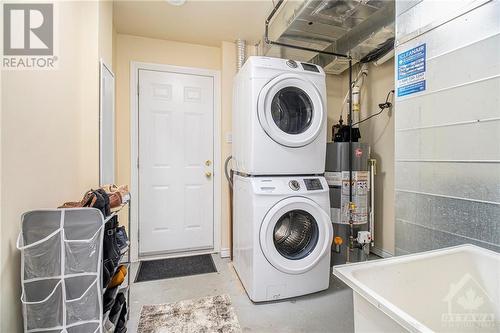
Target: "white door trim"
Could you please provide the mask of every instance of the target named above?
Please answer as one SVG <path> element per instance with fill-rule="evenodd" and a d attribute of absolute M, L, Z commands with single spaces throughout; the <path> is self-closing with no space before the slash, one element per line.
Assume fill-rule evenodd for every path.
<path fill-rule="evenodd" d="M 138 117 L 138 89 L 139 81 L 138 71 L 142 69 L 183 74 L 198 75 L 212 77 L 214 81 L 214 155 L 213 157 L 214 169 L 213 177 L 214 181 L 214 246 L 213 253 L 219 253 L 221 246 L 221 188 L 222 184 L 221 153 L 221 102 L 220 79 L 220 71 L 214 70 L 149 63 L 139 62 L 132 61 L 130 65 L 130 142 L 131 149 L 130 154 L 131 185 L 130 186 L 131 199 L 130 208 L 130 222 L 131 261 L 139 261 L 139 227 L 138 223 L 139 219 L 138 201 L 139 190 L 137 162 L 138 164 L 138 140 L 139 132 L 138 128 L 139 124 Z"/>

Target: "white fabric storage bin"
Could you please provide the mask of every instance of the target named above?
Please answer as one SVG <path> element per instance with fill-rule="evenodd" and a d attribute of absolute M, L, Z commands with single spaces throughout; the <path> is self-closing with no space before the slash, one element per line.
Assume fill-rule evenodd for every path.
<path fill-rule="evenodd" d="M 75 209 L 42 210 L 25 213 L 22 218 L 22 226 L 17 245 L 21 252 L 21 268 L 24 332 L 75 333 L 87 333 L 102 332 L 102 288 L 101 284 L 102 250 L 104 219 L 100 211 L 93 208 L 77 208 Z"/>
<path fill-rule="evenodd" d="M 24 280 L 46 277 L 49 278 L 61 275 L 61 264 L 60 266 L 61 256 L 60 246 L 61 238 L 61 212 L 55 211 L 46 212 L 34 211 L 23 215 L 23 229 L 18 238 L 17 243 L 17 248 L 23 252 L 23 257 L 24 261 L 23 268 L 23 276 Z"/>
<path fill-rule="evenodd" d="M 68 325 L 80 322 L 87 321 L 99 318 L 100 314 L 99 294 L 101 293 L 98 287 L 98 277 L 90 275 L 88 276 L 80 276 L 69 278 L 65 280 L 66 294 L 65 309 L 66 307 L 66 321 Z"/>
<path fill-rule="evenodd" d="M 28 330 L 33 329 L 40 329 L 45 328 L 50 329 L 56 327 L 60 327 L 63 323 L 63 296 L 62 281 L 58 279 L 47 279 L 43 280 L 35 281 L 24 283 L 23 292 L 21 299 L 25 310 L 24 314 L 26 322 L 26 327 Z"/>

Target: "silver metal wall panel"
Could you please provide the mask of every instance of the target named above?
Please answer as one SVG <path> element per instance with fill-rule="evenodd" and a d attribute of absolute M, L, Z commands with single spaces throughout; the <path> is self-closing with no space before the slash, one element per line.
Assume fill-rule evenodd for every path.
<path fill-rule="evenodd" d="M 409 99 L 405 101 L 405 108 L 398 110 L 398 115 L 395 125 L 399 132 L 423 127 L 444 126 L 480 120 L 486 120 L 498 118 L 498 110 L 494 108 L 499 105 L 500 94 L 491 94 L 485 99 L 485 91 L 491 92 L 500 91 L 500 77 L 493 77 L 467 85 L 462 85 L 443 90 L 438 93 L 424 94 L 416 99 Z M 439 105 L 442 110 L 436 110 L 435 105 Z M 453 110 L 453 112 L 446 112 L 446 110 Z M 471 112 L 475 115 L 471 119 Z"/>
<path fill-rule="evenodd" d="M 471 243 L 500 252 L 500 19 L 500 1 L 458 1 L 448 2 L 426 0 L 399 9 L 396 21 L 396 55 L 426 43 L 426 67 L 425 76 L 426 86 L 424 91 L 396 98 L 395 112 L 396 234 L 396 254 L 406 254 L 466 243 Z"/>
<path fill-rule="evenodd" d="M 397 204 L 396 209 L 397 220 L 412 224 L 416 224 L 431 229 L 453 234 L 459 236 L 479 240 L 486 243 L 497 244 L 499 248 L 498 239 L 500 239 L 500 226 L 492 221 L 499 221 L 500 217 L 500 211 L 498 206 L 482 202 L 472 201 L 457 198 L 398 191 L 396 195 Z"/>
<path fill-rule="evenodd" d="M 408 0 L 406 1 L 398 1 L 395 6 L 396 16 L 399 16 L 410 9 L 415 6 L 423 0 Z"/>
<path fill-rule="evenodd" d="M 496 163 L 474 163 L 442 162 L 438 163 L 434 162 L 423 163 L 419 162 L 396 162 L 396 168 L 398 171 L 396 175 L 396 183 L 399 189 L 406 191 L 429 193 L 446 196 L 471 199 L 469 200 L 492 202 L 500 202 L 500 164 Z"/>
<path fill-rule="evenodd" d="M 465 237 L 446 232 L 399 220 L 396 220 L 396 255 L 401 255 L 431 250 L 464 244 L 472 244 L 486 248 L 500 253 L 500 248 L 498 245 L 485 242 L 472 238 Z M 418 237 L 414 237 L 413 235 L 418 235 Z"/>
<path fill-rule="evenodd" d="M 396 24 L 396 41 L 404 42 L 408 36 L 421 35 L 426 31 L 440 25 L 459 17 L 474 8 L 488 1 L 489 0 L 458 0 L 444 1 L 428 0 L 420 1 L 415 4 L 415 1 L 399 0 L 396 3 L 396 13 L 397 17 Z"/>

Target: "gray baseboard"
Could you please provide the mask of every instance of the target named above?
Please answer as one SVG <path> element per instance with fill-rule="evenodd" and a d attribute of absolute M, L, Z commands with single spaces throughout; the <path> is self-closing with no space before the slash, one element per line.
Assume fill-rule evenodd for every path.
<path fill-rule="evenodd" d="M 370 252 L 382 258 L 389 258 L 394 256 L 395 255 L 390 252 L 375 246 L 373 246 L 372 248 L 371 246 Z"/>

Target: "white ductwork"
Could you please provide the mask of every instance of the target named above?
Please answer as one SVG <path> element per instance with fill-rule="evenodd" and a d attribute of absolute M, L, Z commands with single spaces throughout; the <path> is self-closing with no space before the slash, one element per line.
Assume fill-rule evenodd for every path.
<path fill-rule="evenodd" d="M 238 39 L 237 41 L 236 39 L 237 57 L 237 71 L 239 71 L 243 65 L 246 59 L 246 45 L 245 40 Z"/>

